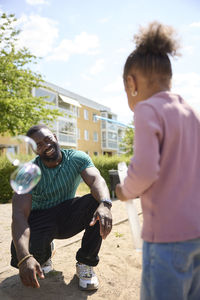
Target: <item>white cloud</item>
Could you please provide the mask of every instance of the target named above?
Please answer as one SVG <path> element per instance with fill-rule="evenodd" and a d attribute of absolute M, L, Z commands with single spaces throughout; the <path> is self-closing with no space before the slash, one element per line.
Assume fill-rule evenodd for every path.
<path fill-rule="evenodd" d="M 121 53 L 119 54 L 124 53 L 128 53 L 130 52 L 126 49 L 128 48 L 120 48 L 116 50 L 116 53 Z"/>
<path fill-rule="evenodd" d="M 52 52 L 47 58 L 47 60 L 66 61 L 68 61 L 69 57 L 73 54 L 94 54 L 93 50 L 96 50 L 99 46 L 99 40 L 97 36 L 95 35 L 91 35 L 85 32 L 83 32 L 79 35 L 75 36 L 74 40 L 63 39 L 58 47 L 54 48 Z"/>
<path fill-rule="evenodd" d="M 102 104 L 107 106 L 110 107 L 112 112 L 117 114 L 117 117 L 118 121 L 125 123 L 123 124 L 128 124 L 132 122 L 133 120 L 133 112 L 129 109 L 128 104 L 128 102 L 125 93 L 121 92 L 116 96 L 103 97 L 102 100 Z"/>
<path fill-rule="evenodd" d="M 190 73 L 180 73 L 174 74 L 173 87 L 173 92 L 180 94 L 194 109 L 200 111 L 200 102 L 199 98 L 200 92 L 200 74 L 192 72 Z"/>
<path fill-rule="evenodd" d="M 188 55 L 193 55 L 194 54 L 194 50 L 195 50 L 194 46 L 188 46 L 190 45 L 183 47 L 182 46 L 181 53 L 183 56 Z"/>
<path fill-rule="evenodd" d="M 104 69 L 105 61 L 104 59 L 100 59 L 96 61 L 94 65 L 90 68 L 89 73 L 93 75 L 97 75 L 95 74 L 102 72 Z"/>
<path fill-rule="evenodd" d="M 26 0 L 26 3 L 30 5 L 39 5 L 44 4 L 48 4 L 50 3 L 46 0 Z"/>
<path fill-rule="evenodd" d="M 122 92 L 124 90 L 123 81 L 121 76 L 118 76 L 113 82 L 105 86 L 103 90 L 105 91 L 103 92 L 117 92 L 115 93 Z"/>
<path fill-rule="evenodd" d="M 82 73 L 81 76 L 83 79 L 88 81 L 92 80 L 92 77 L 91 77 L 86 74 Z"/>
<path fill-rule="evenodd" d="M 18 47 L 27 47 L 31 52 L 37 56 L 44 56 L 51 52 L 54 43 L 56 38 L 58 37 L 58 33 L 57 24 L 54 20 L 36 15 L 26 16 L 28 15 L 24 15 L 19 19 L 18 20 L 18 24 L 22 30 L 22 31 L 19 36 Z"/>
<path fill-rule="evenodd" d="M 101 23 L 106 23 L 110 21 L 110 17 L 106 17 L 101 19 L 98 21 Z"/>
<path fill-rule="evenodd" d="M 195 28 L 193 27 L 197 28 L 200 28 L 200 22 L 194 22 L 189 25 L 189 26 Z"/>

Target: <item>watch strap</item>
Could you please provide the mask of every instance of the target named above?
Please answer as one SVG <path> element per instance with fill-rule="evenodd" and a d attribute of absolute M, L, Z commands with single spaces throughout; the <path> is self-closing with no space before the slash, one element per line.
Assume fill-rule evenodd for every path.
<path fill-rule="evenodd" d="M 99 202 L 102 203 L 106 203 L 110 205 L 111 208 L 112 206 L 112 201 L 109 199 L 103 199 Z"/>

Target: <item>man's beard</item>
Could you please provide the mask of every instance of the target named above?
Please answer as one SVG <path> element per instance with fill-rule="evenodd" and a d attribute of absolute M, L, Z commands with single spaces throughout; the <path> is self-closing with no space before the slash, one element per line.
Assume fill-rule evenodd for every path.
<path fill-rule="evenodd" d="M 51 145 L 52 149 L 53 147 L 55 151 L 51 156 L 46 155 L 45 153 L 39 156 L 43 159 L 41 160 L 43 160 L 47 162 L 53 162 L 57 160 L 59 158 L 60 148 L 58 145 L 58 144 L 55 143 Z"/>

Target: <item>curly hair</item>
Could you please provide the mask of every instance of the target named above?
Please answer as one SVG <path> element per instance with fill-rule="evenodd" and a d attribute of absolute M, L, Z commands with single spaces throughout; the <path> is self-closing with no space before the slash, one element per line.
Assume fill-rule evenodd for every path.
<path fill-rule="evenodd" d="M 166 78 L 171 79 L 172 75 L 172 70 L 169 55 L 173 56 L 177 56 L 180 54 L 176 51 L 179 49 L 179 42 L 176 37 L 176 33 L 173 27 L 164 25 L 156 21 L 151 23 L 147 28 L 140 27 L 138 34 L 134 35 L 134 40 L 136 47 L 134 51 L 129 55 L 126 61 L 124 68 L 123 77 L 125 81 L 128 74 L 133 67 L 135 71 L 136 70 L 140 70 L 144 75 L 149 76 L 153 74 L 157 74 Z"/>
<path fill-rule="evenodd" d="M 41 129 L 44 128 L 49 130 L 49 129 L 46 125 L 42 124 L 38 124 L 40 125 L 35 125 L 33 126 L 27 131 L 26 136 L 30 137 Z"/>

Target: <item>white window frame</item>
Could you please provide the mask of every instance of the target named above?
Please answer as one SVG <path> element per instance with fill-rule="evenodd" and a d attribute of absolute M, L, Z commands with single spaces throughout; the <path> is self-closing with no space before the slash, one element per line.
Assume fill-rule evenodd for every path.
<path fill-rule="evenodd" d="M 97 114 L 93 113 L 93 122 L 96 123 L 97 123 L 98 119 L 97 120 L 96 115 Z"/>
<path fill-rule="evenodd" d="M 77 128 L 77 139 L 80 139 L 80 128 Z"/>
<path fill-rule="evenodd" d="M 84 118 L 85 120 L 89 120 L 89 113 L 87 109 L 84 109 Z"/>
<path fill-rule="evenodd" d="M 94 142 L 98 142 L 98 132 L 94 131 L 96 132 L 93 132 L 93 140 Z M 95 136 L 96 136 L 96 137 L 95 138 Z"/>
<path fill-rule="evenodd" d="M 89 131 L 88 130 L 84 130 L 84 139 L 88 141 L 89 139 Z"/>

